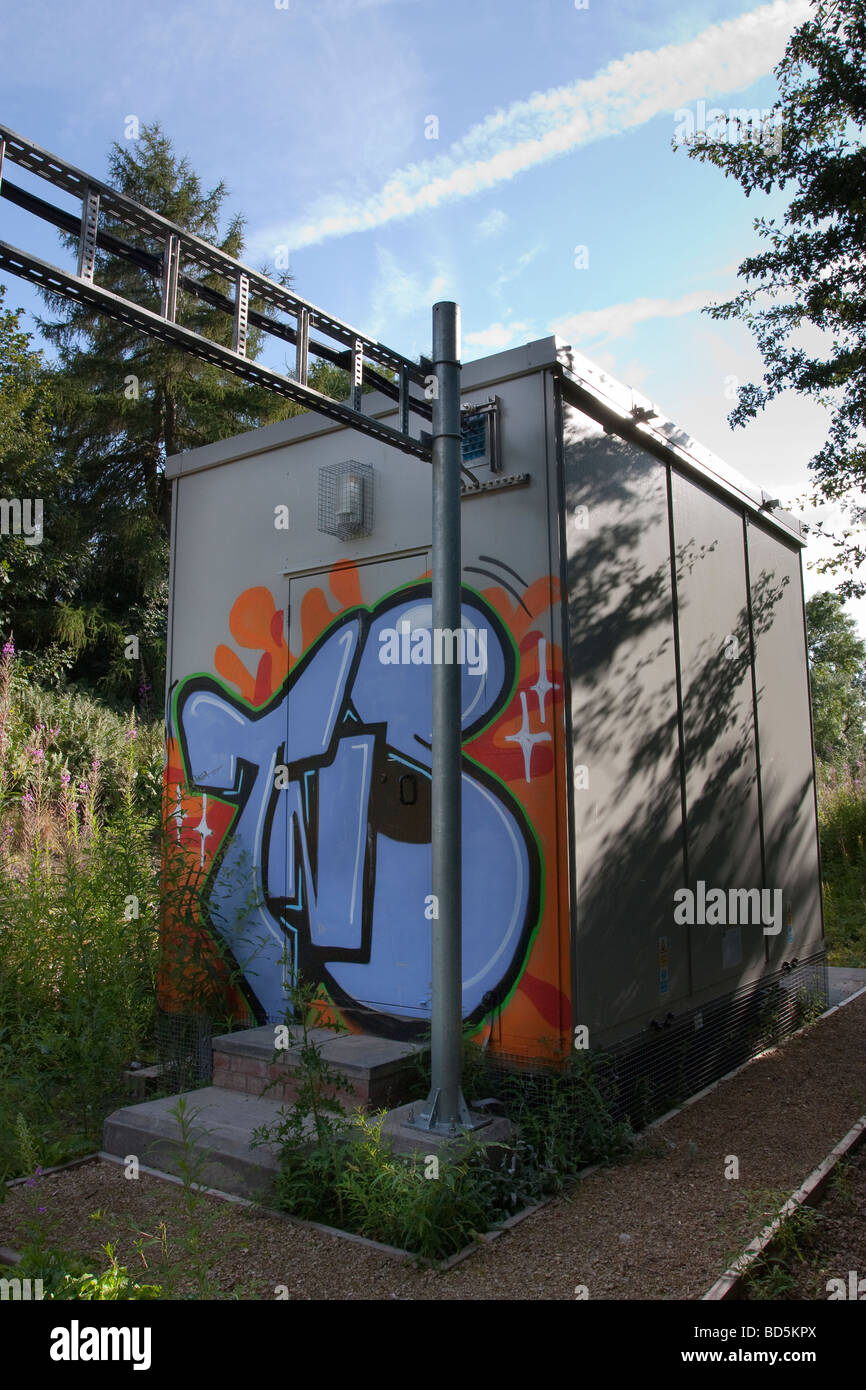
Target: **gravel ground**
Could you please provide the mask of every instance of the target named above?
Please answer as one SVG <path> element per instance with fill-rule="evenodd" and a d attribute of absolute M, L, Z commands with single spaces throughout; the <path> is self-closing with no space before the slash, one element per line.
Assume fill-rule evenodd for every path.
<path fill-rule="evenodd" d="M 292 1299 L 517 1300 L 574 1299 L 577 1286 L 585 1286 L 590 1299 L 698 1299 L 789 1195 L 866 1110 L 866 994 L 762 1058 L 643 1137 L 627 1162 L 590 1174 L 570 1196 L 556 1200 L 452 1270 L 442 1273 L 417 1268 L 367 1248 L 234 1204 L 204 1197 L 207 1296 L 234 1299 L 288 1297 Z M 144 1175 L 131 1182 L 115 1164 L 95 1163 L 38 1180 L 34 1186 L 12 1188 L 0 1210 L 0 1244 L 21 1247 L 28 1213 L 37 1202 L 52 1225 L 51 1243 L 96 1260 L 107 1240 L 141 1281 L 164 1282 L 167 1270 L 187 1260 L 188 1228 L 179 1187 Z M 814 1283 L 803 1297 L 826 1298 L 825 1280 Z M 843 1273 L 858 1266 L 851 1253 L 839 1254 Z M 739 1178 L 726 1177 L 732 1155 L 739 1161 Z M 168 1235 L 165 1256 L 158 1248 L 160 1222 Z M 194 1292 L 196 1285 L 177 1280 L 175 1293 Z"/>
<path fill-rule="evenodd" d="M 775 1296 L 780 1300 L 827 1300 L 831 1296 L 828 1284 L 831 1279 L 842 1279 L 845 1300 L 850 1299 L 852 1286 L 850 1272 L 855 1271 L 859 1302 L 866 1297 L 866 1144 L 862 1144 L 852 1157 L 839 1165 L 820 1203 L 812 1210 L 813 1218 L 805 1233 L 797 1237 L 798 1251 L 781 1252 L 772 1265 L 780 1264 L 785 1274 L 784 1291 Z M 773 1285 L 766 1265 L 759 1273 L 759 1283 L 749 1297 L 772 1297 L 768 1290 Z M 837 1285 L 833 1290 L 838 1298 L 839 1290 Z"/>

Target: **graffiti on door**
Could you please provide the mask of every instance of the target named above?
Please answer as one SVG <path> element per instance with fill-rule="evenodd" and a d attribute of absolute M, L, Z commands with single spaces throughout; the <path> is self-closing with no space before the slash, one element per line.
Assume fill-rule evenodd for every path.
<path fill-rule="evenodd" d="M 302 655 L 293 660 L 283 639 L 284 619 L 268 590 L 247 591 L 233 611 L 231 629 L 238 643 L 262 651 L 254 677 L 229 646 L 217 649 L 214 675 L 190 675 L 172 693 L 167 796 L 175 801 L 177 839 L 198 855 L 203 875 L 202 907 L 210 930 L 219 934 L 242 979 L 245 998 L 260 1022 L 284 1016 L 286 985 L 298 977 L 317 980 L 348 1025 L 381 1035 L 412 1038 L 429 1028 L 432 926 L 436 908 L 431 885 L 431 589 L 426 576 L 367 606 L 361 601 L 357 570 L 331 575 L 331 588 L 343 605 L 335 616 L 320 588 L 304 596 Z M 501 1010 L 524 975 L 542 912 L 545 853 L 519 793 L 548 780 L 553 768 L 554 710 L 561 701 L 561 678 L 548 639 L 534 631 L 521 643 L 490 597 L 463 587 L 463 621 L 467 648 L 485 659 L 461 666 L 463 753 L 462 789 L 463 1017 L 471 1026 Z M 540 979 L 533 1003 L 550 1013 L 551 1002 Z M 534 642 L 534 669 L 522 669 Z"/>

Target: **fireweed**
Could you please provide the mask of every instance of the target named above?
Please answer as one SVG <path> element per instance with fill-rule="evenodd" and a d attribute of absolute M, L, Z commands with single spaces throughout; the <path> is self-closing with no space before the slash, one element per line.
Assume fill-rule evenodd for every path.
<path fill-rule="evenodd" d="M 127 737 L 136 725 L 80 696 L 57 695 L 28 687 L 11 640 L 0 650 L 0 1174 L 11 1177 L 21 1170 L 13 1132 L 18 1114 L 37 1137 L 44 1163 L 55 1163 L 95 1147 L 106 1112 L 124 1098 L 122 1069 L 151 1044 L 154 1032 L 158 899 L 157 820 L 149 790 L 154 772 L 161 776 L 162 735 L 158 726 Z"/>

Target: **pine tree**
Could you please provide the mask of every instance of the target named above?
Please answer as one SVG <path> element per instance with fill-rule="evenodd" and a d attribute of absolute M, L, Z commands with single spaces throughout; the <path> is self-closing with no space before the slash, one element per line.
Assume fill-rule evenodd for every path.
<path fill-rule="evenodd" d="M 58 608 L 76 591 L 79 542 L 74 520 L 64 501 L 70 478 L 58 466 L 53 447 L 51 422 L 53 398 L 52 373 L 21 323 L 22 310 L 4 309 L 5 287 L 0 284 L 0 493 L 2 497 L 4 535 L 0 535 L 0 635 L 5 643 L 12 634 L 19 650 L 50 647 Z M 51 654 L 43 651 L 43 662 L 63 660 L 56 648 Z M 37 515 L 42 521 L 36 534 Z"/>
<path fill-rule="evenodd" d="M 75 678 L 118 696 L 153 691 L 159 704 L 163 674 L 171 489 L 163 470 L 169 455 L 239 433 L 294 412 L 291 404 L 220 369 L 104 316 L 99 310 L 46 293 L 45 298 L 58 317 L 39 326 L 57 353 L 54 399 L 55 443 L 61 468 L 72 476 L 71 495 L 65 500 L 86 543 L 78 548 L 81 565 L 76 594 L 57 611 L 54 634 L 76 654 Z M 227 192 L 223 182 L 207 191 L 185 158 L 178 158 L 159 124 L 141 126 L 140 139 L 110 150 L 108 183 L 132 198 L 239 259 L 243 248 L 243 218 L 237 214 L 220 227 Z M 97 252 L 96 279 L 103 286 L 158 312 L 161 299 L 160 279 L 132 263 Z M 229 346 L 233 325 L 227 314 L 180 290 L 177 321 Z M 161 258 L 163 246 L 104 216 L 100 227 Z M 190 266 L 189 273 L 209 287 L 231 296 L 232 287 L 219 277 Z M 125 659 L 126 636 L 138 635 L 140 663 Z M 262 345 L 254 332 L 248 342 L 248 355 L 255 358 Z"/>

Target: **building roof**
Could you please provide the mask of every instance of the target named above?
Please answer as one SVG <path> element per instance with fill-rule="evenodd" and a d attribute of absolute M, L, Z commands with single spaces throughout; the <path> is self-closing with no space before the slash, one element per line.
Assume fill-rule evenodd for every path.
<path fill-rule="evenodd" d="M 799 544 L 804 544 L 804 528 L 799 518 L 778 508 L 767 509 L 770 496 L 665 416 L 651 399 L 614 378 L 562 340 L 552 335 L 462 365 L 462 393 L 488 389 L 513 378 L 551 369 L 562 382 L 565 396 L 610 431 L 634 440 L 705 482 Z M 167 458 L 166 477 L 177 478 L 347 427 L 310 412 Z M 396 403 L 376 391 L 362 397 L 362 412 L 380 419 L 397 414 Z M 421 427 L 417 416 L 410 416 L 410 432 L 417 436 Z"/>

